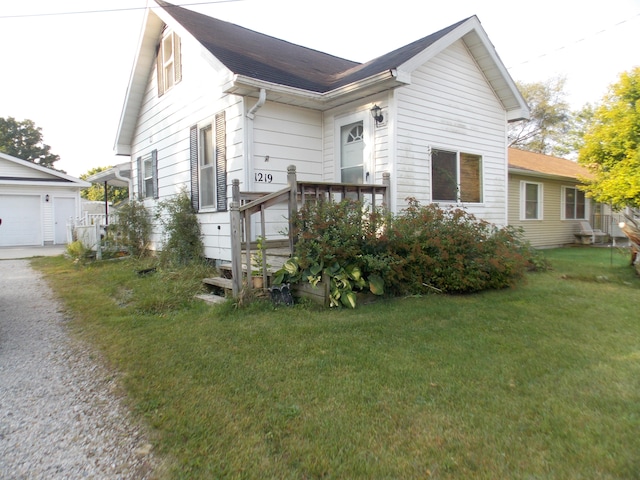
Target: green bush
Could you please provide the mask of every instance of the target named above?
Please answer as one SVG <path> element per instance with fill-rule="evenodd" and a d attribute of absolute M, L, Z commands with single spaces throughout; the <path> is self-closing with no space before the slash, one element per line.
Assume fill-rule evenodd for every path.
<path fill-rule="evenodd" d="M 395 218 L 388 233 L 390 254 L 398 259 L 393 274 L 395 293 L 417 293 L 435 289 L 442 292 L 463 293 L 507 287 L 523 276 L 528 262 L 523 250 L 525 243 L 518 231 L 510 227 L 499 228 L 459 208 L 442 208 L 435 204 L 423 206 L 414 199 L 409 199 L 409 205 L 403 213 Z"/>
<path fill-rule="evenodd" d="M 157 217 L 163 226 L 167 239 L 163 246 L 161 257 L 162 261 L 177 265 L 185 265 L 197 262 L 202 262 L 204 258 L 204 249 L 200 227 L 197 216 L 190 199 L 184 188 L 179 194 L 158 204 Z"/>
<path fill-rule="evenodd" d="M 521 231 L 510 227 L 499 228 L 459 208 L 442 208 L 434 204 L 423 206 L 416 200 L 411 198 L 406 209 L 395 217 L 365 208 L 361 202 L 347 200 L 337 203 L 327 202 L 309 203 L 301 209 L 295 224 L 298 239 L 294 258 L 281 270 L 279 279 L 317 283 L 323 274 L 331 279 L 331 305 L 355 306 L 353 291 L 366 289 L 379 294 L 384 291 L 394 295 L 414 294 L 437 291 L 447 293 L 465 293 L 508 287 L 520 279 L 528 268 L 546 268 L 538 255 L 523 238 Z"/>
<path fill-rule="evenodd" d="M 152 226 L 151 220 L 149 212 L 141 201 L 131 200 L 127 203 L 117 208 L 118 216 L 117 224 L 112 227 L 116 229 L 116 235 L 119 239 L 119 243 L 128 248 L 133 256 L 141 257 L 147 251 L 150 241 Z"/>

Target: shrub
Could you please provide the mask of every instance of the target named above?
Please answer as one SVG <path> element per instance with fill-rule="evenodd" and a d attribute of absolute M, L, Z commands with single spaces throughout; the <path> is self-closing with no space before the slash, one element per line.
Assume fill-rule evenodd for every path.
<path fill-rule="evenodd" d="M 453 293 L 464 293 L 503 288 L 512 285 L 522 277 L 527 268 L 542 267 L 539 257 L 522 236 L 522 231 L 509 227 L 499 228 L 459 208 L 442 208 L 434 204 L 423 206 L 410 197 L 407 209 L 395 217 L 366 209 L 361 202 L 347 200 L 337 203 L 327 202 L 309 203 L 300 210 L 295 226 L 298 236 L 294 257 L 280 272 L 279 279 L 317 283 L 323 274 L 329 276 L 331 283 L 331 304 L 354 306 L 355 290 L 370 290 L 376 293 L 386 292 L 396 295 L 413 294 L 434 291 Z"/>
<path fill-rule="evenodd" d="M 200 227 L 197 216 L 190 199 L 184 188 L 179 194 L 158 204 L 157 217 L 163 226 L 168 239 L 163 246 L 161 257 L 163 261 L 178 265 L 185 265 L 196 262 L 201 262 L 204 258 L 204 249 Z"/>
<path fill-rule="evenodd" d="M 142 256 L 146 251 L 149 245 L 152 226 L 150 216 L 148 211 L 141 201 L 131 200 L 118 208 L 118 219 L 115 228 L 121 244 L 128 248 L 133 256 Z"/>
<path fill-rule="evenodd" d="M 481 290 L 507 287 L 523 276 L 528 261 L 523 254 L 523 241 L 518 231 L 510 227 L 499 228 L 459 208 L 442 208 L 434 204 L 422 206 L 414 199 L 409 199 L 409 205 L 402 214 L 395 218 L 389 233 L 389 253 L 397 259 L 393 274 L 399 283 L 393 285 L 395 293 L 417 293 L 436 289 L 443 292 L 458 293 L 476 292 Z"/>

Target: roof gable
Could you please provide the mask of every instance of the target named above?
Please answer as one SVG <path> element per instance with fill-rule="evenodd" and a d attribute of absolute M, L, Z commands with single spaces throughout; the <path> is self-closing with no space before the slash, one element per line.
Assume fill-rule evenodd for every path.
<path fill-rule="evenodd" d="M 74 186 L 82 188 L 89 187 L 89 183 L 61 172 L 41 166 L 35 163 L 23 160 L 0 152 L 0 184 L 38 184 Z"/>
<path fill-rule="evenodd" d="M 552 177 L 561 177 L 579 181 L 590 177 L 590 172 L 584 167 L 570 160 L 513 148 L 508 148 L 508 162 L 510 172 L 528 175 Z"/>
<path fill-rule="evenodd" d="M 216 60 L 228 70 L 230 79 L 226 92 L 241 95 L 256 96 L 261 88 L 270 90 L 270 99 L 304 107 L 323 110 L 411 83 L 411 73 L 431 58 L 462 39 L 506 112 L 507 120 L 511 121 L 529 117 L 527 105 L 497 54 L 477 18 L 473 16 L 363 64 L 358 63 L 304 47 L 201 14 L 160 0 L 154 0 L 158 6 L 148 9 L 120 123 L 116 143 L 116 154 L 128 154 L 130 149 L 128 144 L 135 128 L 136 116 L 141 104 L 159 36 L 164 22 L 189 34 Z"/>

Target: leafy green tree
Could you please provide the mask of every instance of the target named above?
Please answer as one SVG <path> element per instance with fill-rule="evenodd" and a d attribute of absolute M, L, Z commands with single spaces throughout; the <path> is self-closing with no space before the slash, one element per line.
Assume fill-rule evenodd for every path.
<path fill-rule="evenodd" d="M 554 150 L 559 146 L 564 145 L 565 136 L 570 129 L 572 115 L 568 104 L 565 99 L 566 94 L 564 90 L 566 79 L 562 77 L 556 77 L 543 82 L 524 83 L 516 82 L 519 89 L 529 106 L 531 114 L 529 119 L 515 122 L 509 126 L 509 146 L 538 153 L 549 154 L 559 154 Z"/>
<path fill-rule="evenodd" d="M 49 145 L 44 144 L 41 129 L 35 125 L 33 121 L 29 120 L 19 121 L 12 117 L 4 118 L 0 117 L 0 152 L 50 168 L 54 168 L 53 164 L 58 161 L 60 157 L 51 153 Z"/>
<path fill-rule="evenodd" d="M 96 184 L 92 184 L 92 186 L 81 191 L 81 196 L 87 200 L 98 201 L 105 201 L 105 192 L 104 185 Z M 127 187 L 119 187 L 108 184 L 107 189 L 108 200 L 114 204 L 116 204 L 124 200 L 128 199 L 129 192 Z M 96 167 L 79 176 L 81 179 L 85 180 L 91 176 L 113 167 Z"/>
<path fill-rule="evenodd" d="M 640 206 L 640 66 L 620 74 L 618 82 L 611 85 L 601 104 L 596 109 L 584 140 L 584 145 L 579 154 L 579 162 L 588 167 L 595 177 L 586 188 L 589 196 L 602 203 L 609 203 L 618 208 L 629 206 L 637 208 Z"/>

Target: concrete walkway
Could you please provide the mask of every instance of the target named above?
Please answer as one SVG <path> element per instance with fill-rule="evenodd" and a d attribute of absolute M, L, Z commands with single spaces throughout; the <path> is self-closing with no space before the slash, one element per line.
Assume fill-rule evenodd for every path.
<path fill-rule="evenodd" d="M 45 246 L 34 246 L 12 247 L 0 247 L 0 260 L 17 259 L 22 259 L 43 256 L 56 256 L 65 253 L 66 249 L 66 245 L 49 245 Z"/>

